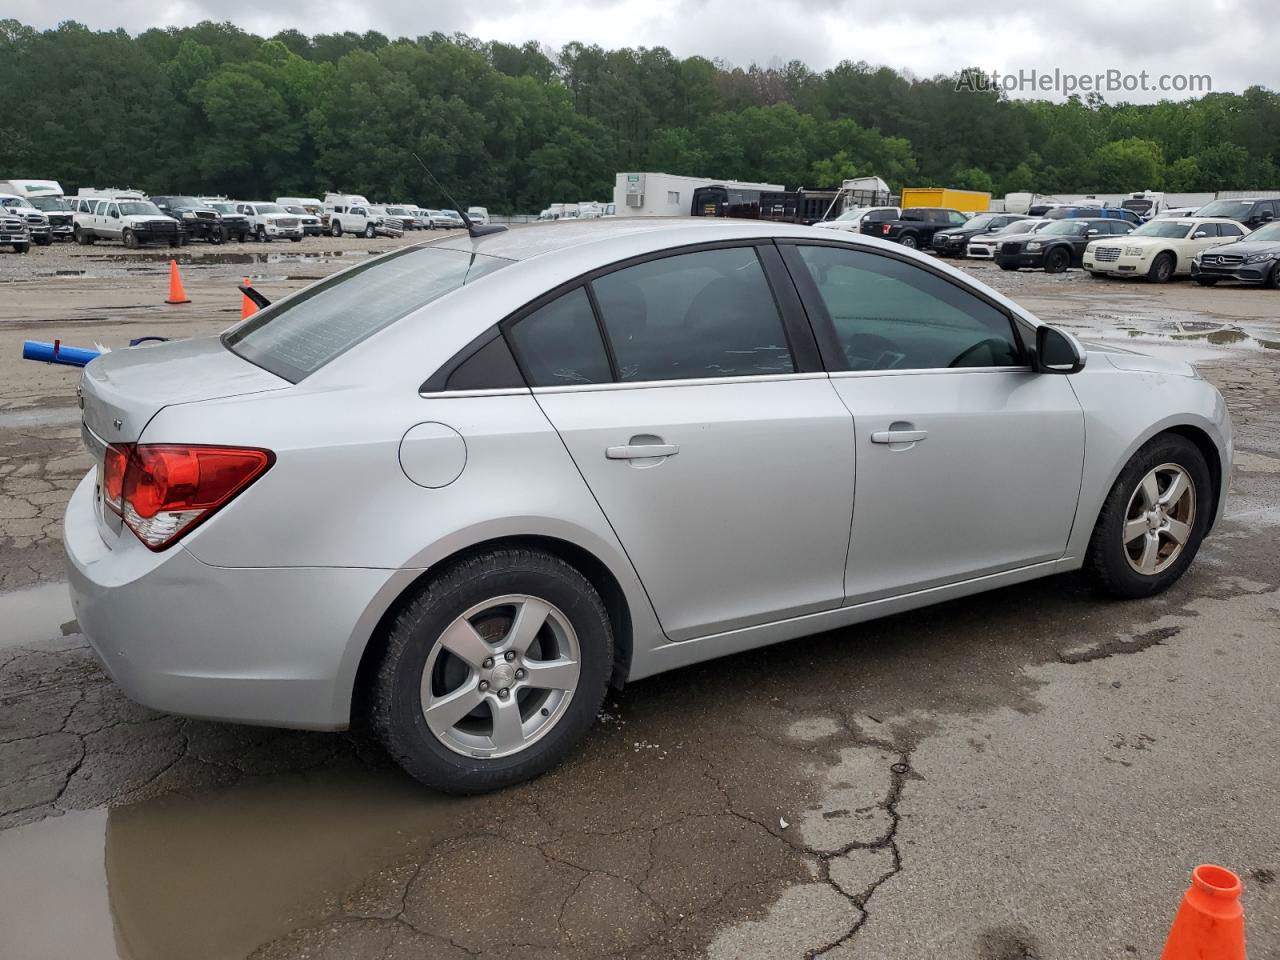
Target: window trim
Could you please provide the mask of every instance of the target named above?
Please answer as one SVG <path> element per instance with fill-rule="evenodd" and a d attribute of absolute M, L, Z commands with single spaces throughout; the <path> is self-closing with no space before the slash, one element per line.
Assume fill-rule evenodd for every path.
<path fill-rule="evenodd" d="M 617 261 L 586 272 L 550 290 L 514 311 L 498 323 L 521 372 L 533 392 L 590 390 L 605 387 L 628 387 L 678 385 L 776 379 L 814 374 L 825 375 L 825 368 L 813 332 L 793 284 L 781 282 L 790 279 L 778 271 L 781 264 L 774 260 L 771 270 L 769 250 L 777 251 L 772 237 L 694 243 L 664 248 Z M 725 377 L 691 378 L 677 380 L 649 380 L 623 381 L 619 379 L 613 345 L 591 284 L 598 279 L 640 264 L 704 251 L 753 248 L 772 296 L 795 369 L 792 373 Z M 513 326 L 533 313 L 579 286 L 586 289 L 611 368 L 612 381 L 599 383 L 562 386 L 537 386 L 532 384 L 526 365 L 509 332 Z"/>
<path fill-rule="evenodd" d="M 1024 340 L 1021 321 L 1007 307 L 980 291 L 929 264 L 891 250 L 874 250 L 858 245 L 818 238 L 778 238 L 776 242 L 788 271 L 811 322 L 827 372 L 832 376 L 855 374 L 914 373 L 1004 371 L 1027 371 L 1031 369 L 1030 353 Z M 1005 317 L 1021 362 L 1007 367 L 917 367 L 886 371 L 854 371 L 848 369 L 848 362 L 821 294 L 798 250 L 802 246 L 830 247 L 898 261 L 918 268 L 974 297 Z"/>

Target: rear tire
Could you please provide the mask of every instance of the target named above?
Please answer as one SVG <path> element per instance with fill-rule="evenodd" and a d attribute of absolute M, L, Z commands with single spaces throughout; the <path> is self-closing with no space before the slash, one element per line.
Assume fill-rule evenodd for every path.
<path fill-rule="evenodd" d="M 1167 283 L 1173 275 L 1176 264 L 1175 257 L 1170 253 L 1166 252 L 1158 255 L 1152 264 L 1147 275 L 1148 282 L 1157 283 Z"/>
<path fill-rule="evenodd" d="M 919 249 L 919 243 L 915 235 L 908 234 L 901 237 L 900 241 L 901 245 L 909 249 Z"/>
<path fill-rule="evenodd" d="M 445 793 L 466 794 L 503 788 L 535 777 L 557 765 L 571 752 L 592 725 L 605 696 L 613 665 L 613 637 L 609 619 L 599 594 L 579 571 L 554 555 L 522 548 L 499 548 L 451 563 L 422 585 L 388 630 L 385 650 L 371 683 L 371 722 L 379 738 L 400 765 L 423 784 Z M 535 664 L 564 658 L 575 648 L 579 669 L 571 690 L 526 686 L 512 670 L 536 672 Z M 512 624 L 527 608 L 538 625 L 527 658 L 516 655 L 500 679 L 505 647 L 517 633 Z M 462 716 L 427 721 L 424 703 L 438 709 L 460 693 L 473 708 Z M 498 750 L 498 717 L 503 706 L 516 712 L 514 749 Z M 442 642 L 446 634 L 474 641 L 471 647 L 456 641 Z M 453 651 L 473 651 L 467 660 Z"/>
<path fill-rule="evenodd" d="M 1194 559 L 1213 514 L 1212 481 L 1205 458 L 1196 445 L 1182 435 L 1167 433 L 1156 436 L 1135 453 L 1114 483 L 1096 521 L 1086 556 L 1085 572 L 1102 591 L 1118 598 L 1140 598 L 1164 591 L 1182 575 Z M 1157 501 L 1167 496 L 1173 488 L 1162 485 L 1180 474 L 1191 483 L 1189 492 L 1162 508 L 1168 515 L 1166 519 L 1186 526 L 1164 528 L 1147 508 L 1151 498 L 1142 489 L 1147 478 L 1155 474 Z M 1148 570 L 1143 572 L 1147 540 L 1153 537 L 1154 556 Z"/>

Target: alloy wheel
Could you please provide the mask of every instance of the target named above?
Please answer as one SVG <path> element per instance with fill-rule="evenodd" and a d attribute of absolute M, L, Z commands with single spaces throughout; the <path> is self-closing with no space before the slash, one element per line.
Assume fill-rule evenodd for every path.
<path fill-rule="evenodd" d="M 1196 493 L 1194 482 L 1186 469 L 1175 463 L 1163 463 L 1147 473 L 1132 494 L 1126 512 L 1122 539 L 1124 551 L 1132 569 L 1145 576 L 1157 575 L 1172 565 L 1182 553 L 1191 536 L 1195 521 Z"/>
<path fill-rule="evenodd" d="M 420 688 L 421 708 L 428 727 L 442 744 L 463 756 L 493 759 L 517 754 L 547 734 L 564 715 L 578 685 L 581 672 L 581 654 L 577 635 L 565 614 L 550 603 L 533 596 L 518 594 L 496 597 L 475 605 L 451 622 L 434 645 L 424 666 Z"/>

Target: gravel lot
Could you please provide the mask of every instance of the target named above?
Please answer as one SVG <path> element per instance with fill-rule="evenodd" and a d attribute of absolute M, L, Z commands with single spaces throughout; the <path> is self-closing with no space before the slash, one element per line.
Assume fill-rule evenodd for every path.
<path fill-rule="evenodd" d="M 237 317 L 243 276 L 272 298 L 404 241 L 351 239 L 176 250 L 191 305 L 166 306 L 168 251 L 61 245 L 0 257 L 0 907 L 0 957 L 24 958 L 534 958 L 837 958 L 987 960 L 1157 957 L 1192 865 L 1218 861 L 1243 875 L 1251 957 L 1280 959 L 1280 763 L 1280 546 L 1280 293 L 1254 289 L 1096 281 L 1083 274 L 1004 273 L 983 263 L 968 268 L 1045 318 L 1086 336 L 1192 360 L 1223 392 L 1235 420 L 1237 456 L 1227 517 L 1186 577 L 1164 597 L 1124 604 L 1099 602 L 1074 575 L 1048 579 L 638 682 L 610 700 L 584 750 L 553 775 L 498 795 L 459 801 L 418 790 L 362 737 L 274 731 L 177 719 L 130 704 L 103 675 L 73 621 L 61 581 L 60 518 L 69 491 L 89 464 L 79 447 L 74 370 L 20 361 L 23 338 L 120 347 L 140 335 L 184 336 L 221 330 Z"/>

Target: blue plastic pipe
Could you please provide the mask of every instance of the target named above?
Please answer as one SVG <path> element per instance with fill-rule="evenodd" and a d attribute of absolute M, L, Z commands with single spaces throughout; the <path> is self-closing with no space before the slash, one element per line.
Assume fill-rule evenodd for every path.
<path fill-rule="evenodd" d="M 83 367 L 100 355 L 99 350 L 69 346 L 28 340 L 23 343 L 23 359 L 74 366 Z"/>

